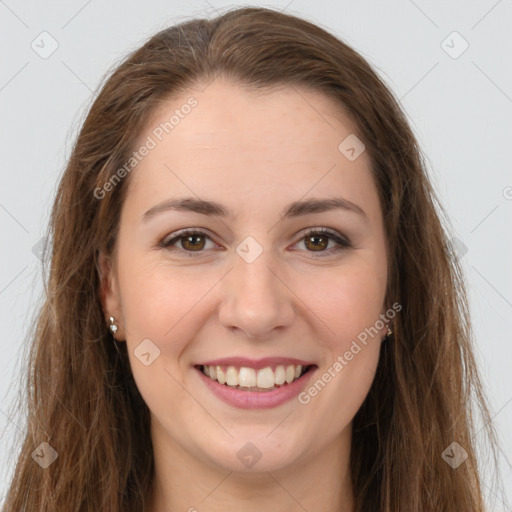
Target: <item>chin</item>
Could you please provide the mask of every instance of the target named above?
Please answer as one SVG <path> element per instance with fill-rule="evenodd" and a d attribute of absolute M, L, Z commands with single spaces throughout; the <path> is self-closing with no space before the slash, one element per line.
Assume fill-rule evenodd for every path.
<path fill-rule="evenodd" d="M 253 474 L 278 471 L 298 463 L 304 454 L 305 442 L 293 439 L 285 430 L 279 433 L 273 432 L 267 428 L 261 432 L 257 432 L 252 427 L 247 434 L 234 435 L 226 439 L 224 443 L 212 440 L 216 447 L 215 452 L 211 452 L 206 455 L 213 464 L 227 471 L 246 474 Z"/>

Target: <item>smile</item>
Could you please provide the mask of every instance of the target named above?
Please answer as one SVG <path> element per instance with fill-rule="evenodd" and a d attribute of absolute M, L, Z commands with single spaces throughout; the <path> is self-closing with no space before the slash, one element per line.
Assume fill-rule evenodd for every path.
<path fill-rule="evenodd" d="M 202 365 L 200 368 L 206 376 L 220 384 L 236 389 L 253 392 L 259 391 L 264 392 L 271 391 L 283 385 L 290 384 L 306 373 L 312 365 L 303 367 L 302 365 L 283 365 L 269 366 L 258 369 L 243 366 L 239 367 L 234 366 Z"/>
<path fill-rule="evenodd" d="M 279 406 L 294 399 L 306 386 L 319 367 L 315 364 L 311 364 L 305 361 L 278 358 L 278 360 L 269 358 L 257 361 L 239 358 L 235 359 L 211 361 L 206 364 L 194 365 L 195 371 L 206 391 L 230 406 L 243 409 L 267 409 Z"/>

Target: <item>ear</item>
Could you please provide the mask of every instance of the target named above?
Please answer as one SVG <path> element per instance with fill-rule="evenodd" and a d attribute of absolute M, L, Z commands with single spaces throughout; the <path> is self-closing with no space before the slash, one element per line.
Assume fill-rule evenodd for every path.
<path fill-rule="evenodd" d="M 119 341 L 124 340 L 124 334 L 122 312 L 117 273 L 116 272 L 111 258 L 106 256 L 103 252 L 99 251 L 97 259 L 97 269 L 99 276 L 99 289 L 100 299 L 107 327 L 110 325 L 109 317 L 114 317 L 114 323 L 119 327 L 114 337 Z"/>

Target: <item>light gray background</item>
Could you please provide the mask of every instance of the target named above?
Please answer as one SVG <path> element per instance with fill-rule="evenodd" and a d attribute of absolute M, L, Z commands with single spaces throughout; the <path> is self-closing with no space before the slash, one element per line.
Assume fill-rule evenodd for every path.
<path fill-rule="evenodd" d="M 15 461 L 10 451 L 23 420 L 11 412 L 11 404 L 19 382 L 19 364 L 25 349 L 27 326 L 37 308 L 42 290 L 41 264 L 33 249 L 44 234 L 55 189 L 82 117 L 103 75 L 123 56 L 144 42 L 151 33 L 192 16 L 213 15 L 216 9 L 246 5 L 274 7 L 304 17 L 332 31 L 361 53 L 373 66 L 398 97 L 429 160 L 432 179 L 454 225 L 454 235 L 468 248 L 460 252 L 469 284 L 472 315 L 477 341 L 477 355 L 504 451 L 501 461 L 504 481 L 512 502 L 512 439 L 507 435 L 512 425 L 512 353 L 510 332 L 512 327 L 512 175 L 510 162 L 512 101 L 512 4 L 511 0 L 457 1 L 394 0 L 385 2 L 372 1 L 286 0 L 258 3 L 211 1 L 146 0 L 142 2 L 79 0 L 65 2 L 0 0 L 0 66 L 1 147 L 0 225 L 2 242 L 0 280 L 0 347 L 0 500 L 4 495 Z M 30 47 L 33 41 L 41 46 L 41 32 L 46 31 L 59 43 L 56 51 L 45 60 Z M 464 46 L 451 32 L 457 31 L 470 46 L 462 55 L 453 58 Z M 506 510 L 497 498 L 491 510 Z M 493 478 L 491 473 L 483 480 L 490 488 Z"/>

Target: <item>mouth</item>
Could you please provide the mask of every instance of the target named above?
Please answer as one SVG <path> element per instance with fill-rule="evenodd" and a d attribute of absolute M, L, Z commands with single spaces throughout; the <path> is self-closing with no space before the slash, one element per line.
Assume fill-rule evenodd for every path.
<path fill-rule="evenodd" d="M 287 365 L 271 365 L 261 368 L 255 368 L 247 366 L 203 365 L 195 365 L 195 368 L 212 381 L 231 389 L 246 392 L 270 392 L 282 388 L 286 388 L 296 381 L 300 380 L 307 374 L 318 367 L 314 364 L 305 365 L 295 364 L 289 364 Z"/>

